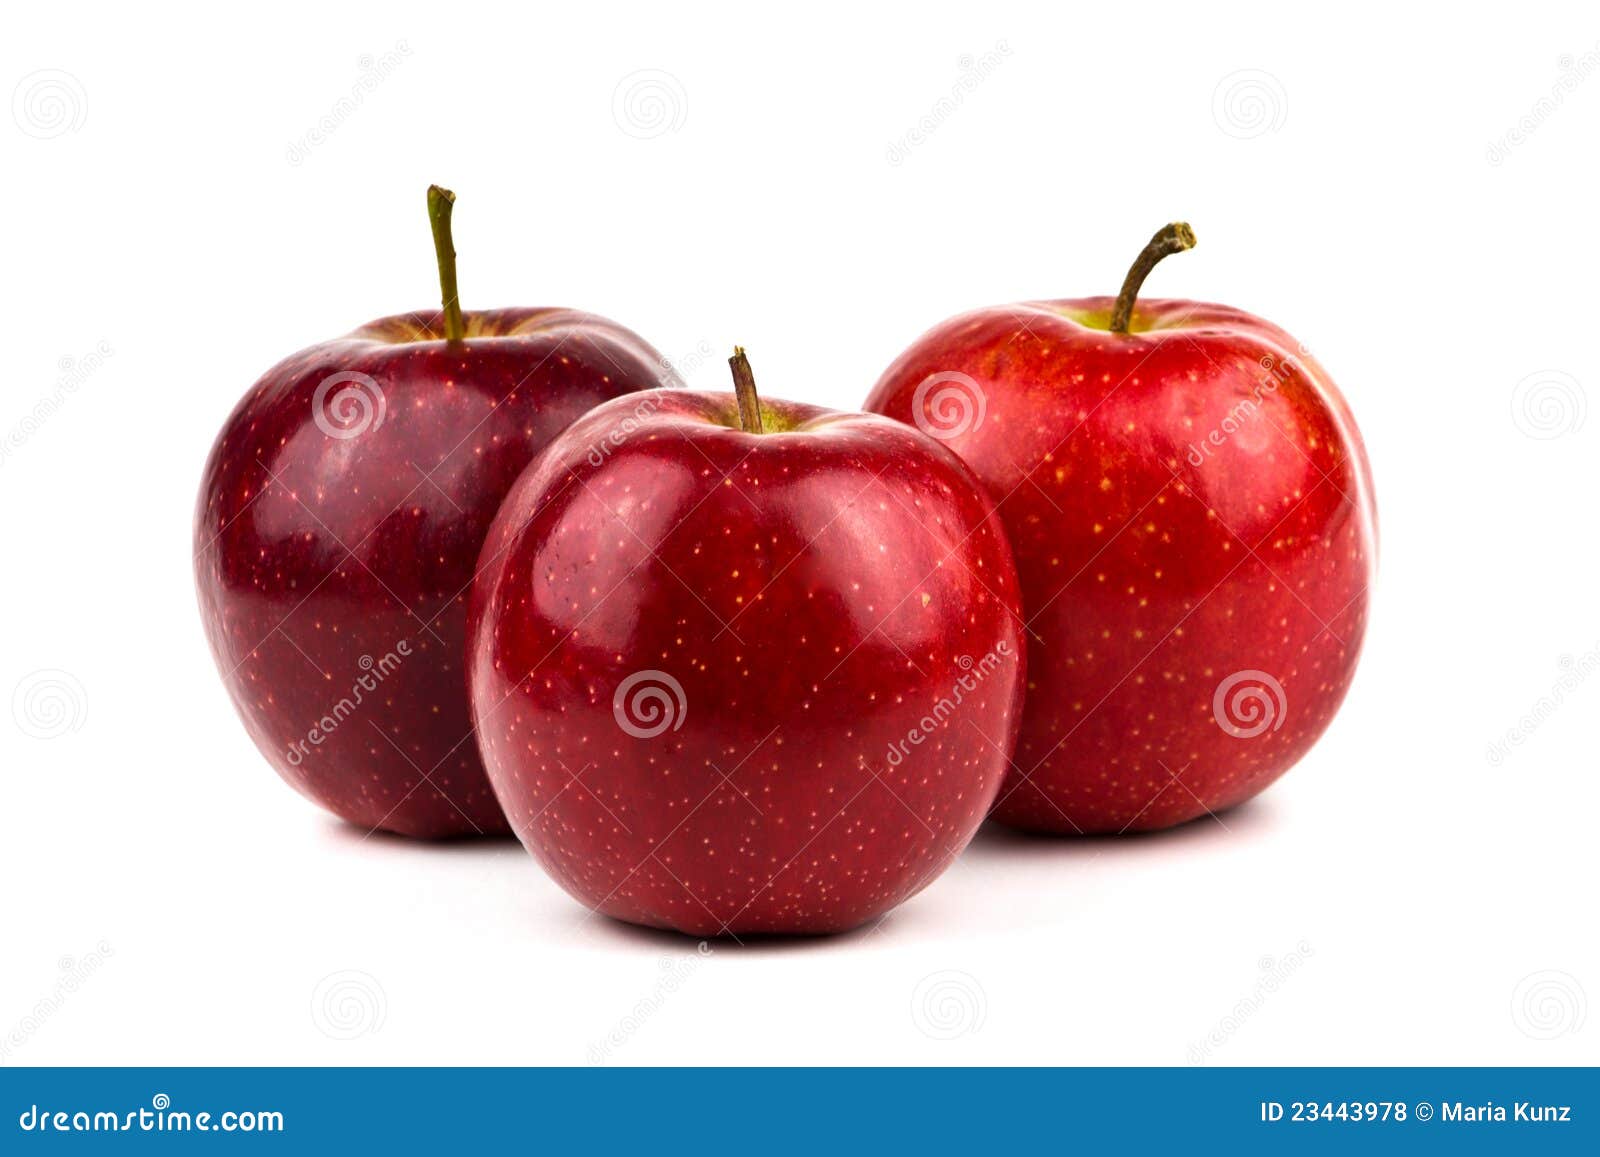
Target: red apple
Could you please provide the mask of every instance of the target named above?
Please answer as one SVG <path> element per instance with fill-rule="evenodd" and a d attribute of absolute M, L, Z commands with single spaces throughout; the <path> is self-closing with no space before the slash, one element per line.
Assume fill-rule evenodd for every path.
<path fill-rule="evenodd" d="M 1375 511 L 1366 453 L 1347 405 L 1322 367 L 1280 328 L 1234 308 L 1180 300 L 1137 300 L 1138 288 L 1157 260 L 1194 244 L 1187 224 L 1159 232 L 1129 273 L 1120 296 L 1037 302 L 979 310 L 944 322 L 919 339 L 886 370 L 865 407 L 939 435 L 973 467 L 996 502 L 1016 554 L 1031 645 L 1028 691 L 1015 765 L 994 811 L 1000 821 L 1025 829 L 1076 834 L 1160 829 L 1236 805 L 1261 791 L 1299 759 L 1326 728 L 1351 682 L 1364 632 L 1375 552 Z"/>
<path fill-rule="evenodd" d="M 602 405 L 555 440 L 509 494 L 486 543 L 470 611 L 469 679 L 475 725 L 493 785 L 519 837 L 552 876 L 583 904 L 617 919 L 699 935 L 840 932 L 890 910 L 940 873 L 969 841 L 1000 789 L 1017 722 L 1024 670 L 1016 577 L 1005 537 L 972 473 L 939 443 L 895 421 L 780 401 L 757 401 L 742 351 L 735 351 L 737 396 L 668 390 Z"/>
<path fill-rule="evenodd" d="M 561 308 L 462 312 L 457 302 L 449 220 L 452 195 L 435 187 L 429 195 L 444 294 L 444 316 L 391 316 L 291 356 L 267 372 L 235 408 L 213 446 L 201 485 L 195 521 L 195 568 L 200 606 L 210 644 L 233 701 L 262 754 L 290 785 L 352 824 L 426 838 L 508 831 L 490 788 L 472 739 L 463 668 L 467 595 L 480 545 L 501 499 L 533 456 L 574 419 L 608 398 L 676 381 L 649 345 L 617 324 Z"/>

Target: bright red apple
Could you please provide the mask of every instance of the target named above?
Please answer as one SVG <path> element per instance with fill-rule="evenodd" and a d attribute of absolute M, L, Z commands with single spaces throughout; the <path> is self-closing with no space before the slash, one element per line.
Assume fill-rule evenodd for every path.
<path fill-rule="evenodd" d="M 555 879 L 586 906 L 619 919 L 701 935 L 840 932 L 890 910 L 936 876 L 967 845 L 1003 781 L 1020 709 L 1024 670 L 1016 578 L 1006 539 L 979 484 L 955 455 L 919 432 L 880 417 L 757 398 L 741 351 L 735 351 L 736 395 L 661 390 L 607 403 L 573 425 L 529 468 L 508 497 L 487 540 L 471 605 L 469 675 L 475 725 L 491 779 L 518 836 Z"/>
<path fill-rule="evenodd" d="M 228 418 L 206 463 L 195 520 L 195 571 L 204 626 L 229 693 L 262 754 L 293 787 L 352 824 L 427 838 L 508 831 L 472 739 L 463 668 L 466 601 L 481 543 L 502 498 L 534 454 L 583 412 L 620 394 L 677 382 L 655 351 L 628 330 L 592 315 L 561 309 L 512 309 L 462 313 L 456 297 L 447 190 L 428 191 L 445 306 L 442 316 L 391 316 L 291 356 L 261 377 Z"/>
<path fill-rule="evenodd" d="M 1181 300 L 1135 300 L 1144 278 L 1162 257 L 1194 245 L 1188 225 L 1171 225 L 1157 234 L 1130 271 L 1119 297 L 1036 302 L 980 310 L 946 321 L 923 336 L 888 368 L 866 406 L 940 436 L 972 466 L 994 497 L 1016 554 L 1030 639 L 1029 685 L 1015 765 L 994 811 L 1000 821 L 1026 829 L 1073 833 L 1113 833 L 1161 828 L 1228 808 L 1255 795 L 1295 763 L 1325 729 L 1349 687 L 1364 633 L 1375 553 L 1375 511 L 1366 453 L 1348 407 L 1323 368 L 1280 328 L 1234 308 Z"/>

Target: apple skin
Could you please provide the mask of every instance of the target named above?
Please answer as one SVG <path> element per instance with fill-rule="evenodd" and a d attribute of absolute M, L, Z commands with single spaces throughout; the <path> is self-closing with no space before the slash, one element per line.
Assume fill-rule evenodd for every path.
<path fill-rule="evenodd" d="M 884 373 L 864 407 L 936 432 L 971 465 L 995 499 L 1015 552 L 1028 622 L 1030 680 L 1015 765 L 994 811 L 997 820 L 1025 830 L 1087 834 L 1155 830 L 1228 809 L 1257 794 L 1303 756 L 1327 726 L 1347 691 L 1363 640 L 1376 550 L 1376 518 L 1367 454 L 1348 407 L 1324 370 L 1283 330 L 1237 309 L 1181 300 L 1138 300 L 1129 334 L 1110 333 L 1111 297 L 987 308 L 948 320 L 917 340 Z"/>
<path fill-rule="evenodd" d="M 559 309 L 510 309 L 466 313 L 467 339 L 450 344 L 423 315 L 389 317 L 291 356 L 264 374 L 227 419 L 205 465 L 195 518 L 195 576 L 205 632 L 230 696 L 263 756 L 300 793 L 356 826 L 430 838 L 509 832 L 472 740 L 464 674 L 466 600 L 480 546 L 502 498 L 534 454 L 587 409 L 625 393 L 677 382 L 656 353 L 633 333 L 594 315 Z"/>
<path fill-rule="evenodd" d="M 658 390 L 600 406 L 559 437 L 512 489 L 487 540 L 471 607 L 469 677 L 475 724 L 491 779 L 519 838 L 559 884 L 587 907 L 622 920 L 701 936 L 840 932 L 887 912 L 942 872 L 973 836 L 1001 787 L 1018 720 L 1025 667 L 1015 567 L 992 506 L 965 465 L 929 437 L 874 415 L 836 413 L 806 405 L 764 400 L 765 434 L 741 429 L 733 395 Z M 926 728 L 920 721 L 959 694 Z"/>

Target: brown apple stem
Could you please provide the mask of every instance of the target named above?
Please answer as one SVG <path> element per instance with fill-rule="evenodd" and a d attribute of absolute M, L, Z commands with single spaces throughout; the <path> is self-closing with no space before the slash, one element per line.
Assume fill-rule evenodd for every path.
<path fill-rule="evenodd" d="M 736 346 L 729 362 L 732 372 L 742 428 L 747 433 L 760 434 L 764 432 L 753 371 L 742 347 Z"/>
<path fill-rule="evenodd" d="M 1156 265 L 1167 256 L 1192 248 L 1196 243 L 1195 235 L 1188 223 L 1176 222 L 1166 226 L 1154 235 L 1130 268 L 1117 299 L 1110 324 L 1111 332 L 1126 334 L 1129 328 L 1136 299 L 1143 282 Z"/>
<path fill-rule="evenodd" d="M 444 320 L 445 339 L 450 342 L 462 341 L 465 336 L 465 325 L 458 297 L 456 259 L 451 230 L 451 217 L 455 195 L 449 190 L 432 184 L 428 190 L 428 209 L 439 273 Z"/>

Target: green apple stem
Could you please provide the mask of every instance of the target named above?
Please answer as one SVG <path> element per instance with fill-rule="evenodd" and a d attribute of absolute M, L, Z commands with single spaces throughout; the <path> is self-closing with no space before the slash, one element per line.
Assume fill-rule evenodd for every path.
<path fill-rule="evenodd" d="M 455 195 L 450 190 L 432 184 L 428 190 L 428 209 L 439 273 L 444 320 L 445 337 L 448 342 L 459 342 L 465 338 L 465 325 L 459 301 L 457 285 L 456 259 L 451 230 L 451 217 Z"/>
<path fill-rule="evenodd" d="M 1143 282 L 1156 265 L 1167 256 L 1192 248 L 1196 243 L 1195 235 L 1188 223 L 1176 222 L 1166 226 L 1154 235 L 1130 268 L 1117 299 L 1110 324 L 1111 331 L 1122 335 L 1128 332 L 1136 299 Z"/>
<path fill-rule="evenodd" d="M 735 346 L 734 353 L 729 362 L 733 376 L 742 429 L 747 433 L 760 434 L 764 433 L 759 402 L 752 369 L 742 346 Z"/>

